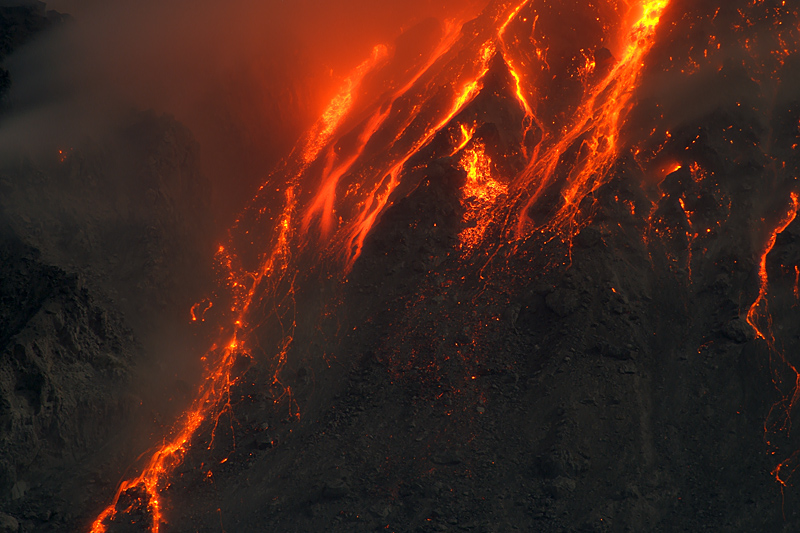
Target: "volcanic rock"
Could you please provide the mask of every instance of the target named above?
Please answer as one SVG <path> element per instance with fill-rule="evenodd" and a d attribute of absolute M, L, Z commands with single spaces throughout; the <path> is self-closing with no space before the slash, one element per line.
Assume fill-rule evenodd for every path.
<path fill-rule="evenodd" d="M 564 477 L 558 477 L 546 485 L 545 491 L 550 497 L 556 500 L 562 499 L 570 496 L 574 491 L 577 485 L 575 480 Z"/>
<path fill-rule="evenodd" d="M 0 512 L 0 533 L 17 533 L 19 530 L 19 524 L 16 518 L 12 516 L 5 513 Z"/>
<path fill-rule="evenodd" d="M 752 327 L 744 320 L 740 318 L 736 318 L 726 323 L 722 329 L 722 334 L 729 339 L 737 343 L 744 343 L 755 338 L 755 333 Z"/>
<path fill-rule="evenodd" d="M 545 301 L 548 308 L 559 316 L 564 317 L 568 316 L 577 310 L 580 304 L 580 296 L 578 292 L 572 289 L 562 288 L 558 288 L 546 296 Z"/>

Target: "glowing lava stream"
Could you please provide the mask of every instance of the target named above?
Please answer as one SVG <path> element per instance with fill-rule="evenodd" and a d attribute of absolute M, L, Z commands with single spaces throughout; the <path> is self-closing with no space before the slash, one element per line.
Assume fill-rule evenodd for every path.
<path fill-rule="evenodd" d="M 150 515 L 150 533 L 158 533 L 164 520 L 161 493 L 168 483 L 168 478 L 182 462 L 202 423 L 210 417 L 215 417 L 215 429 L 220 416 L 230 408 L 230 390 L 235 381 L 230 370 L 238 356 L 249 352 L 242 339 L 248 328 L 248 315 L 263 283 L 284 277 L 291 257 L 289 245 L 293 235 L 292 221 L 296 208 L 295 185 L 286 188 L 286 204 L 276 227 L 277 242 L 257 273 L 239 273 L 233 271 L 233 262 L 224 247 L 220 247 L 220 253 L 226 260 L 222 262 L 228 271 L 227 281 L 233 298 L 231 311 L 234 315 L 231 337 L 221 348 L 215 345 L 203 357 L 204 361 L 213 360 L 191 405 L 173 428 L 173 435 L 157 448 L 139 475 L 120 484 L 112 501 L 98 516 L 92 524 L 91 533 L 103 533 L 119 513 L 126 513 L 138 506 L 146 508 Z M 386 57 L 386 47 L 379 46 L 374 49 L 371 59 L 359 65 L 354 73 L 345 80 L 344 86 L 331 103 L 324 114 L 302 141 L 301 163 L 297 178 L 303 173 L 325 147 L 352 106 L 354 93 L 364 76 Z M 273 377 L 276 382 L 292 341 L 294 322 L 284 336 L 280 351 L 275 357 L 276 369 Z M 334 167 L 335 155 L 332 149 L 328 159 L 328 177 L 332 179 L 333 187 L 340 176 L 345 173 L 353 161 L 347 161 Z M 361 148 L 385 119 L 387 113 L 379 113 L 373 117 L 360 137 Z M 458 32 L 450 31 L 433 55 L 426 69 L 454 44 Z M 333 202 L 331 186 L 323 184 L 322 205 L 312 204 L 310 212 L 321 210 L 327 213 Z M 459 99 L 458 110 L 476 90 L 477 84 Z M 117 509 L 124 494 L 133 500 L 125 507 Z M 407 90 L 424 73 L 423 68 L 402 90 Z M 413 152 L 396 165 L 395 177 Z M 323 220 L 323 226 L 331 224 L 328 220 Z"/>
<path fill-rule="evenodd" d="M 775 346 L 775 338 L 772 329 L 772 319 L 768 309 L 768 296 L 769 281 L 767 269 L 767 260 L 776 243 L 778 235 L 785 231 L 796 218 L 800 207 L 800 196 L 795 192 L 791 192 L 791 205 L 772 232 L 760 257 L 758 274 L 760 283 L 758 296 L 748 311 L 746 318 L 747 322 L 753 329 L 757 339 L 765 340 L 770 356 L 770 369 L 773 374 L 773 382 L 777 390 L 783 397 L 771 407 L 764 424 L 765 437 L 768 446 L 772 446 L 771 436 L 790 430 L 791 425 L 791 414 L 800 399 L 800 373 L 794 365 L 786 359 L 784 353 Z M 796 451 L 791 457 L 775 467 L 771 474 L 782 487 L 786 487 L 789 479 L 799 466 L 793 464 L 797 455 Z M 785 394 L 780 386 L 783 381 L 780 376 L 780 370 L 775 367 L 775 356 L 795 377 L 790 394 Z M 782 470 L 789 468 L 789 474 L 782 477 Z M 760 321 L 766 322 L 765 326 L 759 326 Z"/>
<path fill-rule="evenodd" d="M 748 311 L 746 319 L 748 323 L 754 330 L 757 338 L 767 340 L 771 349 L 774 349 L 774 339 L 771 330 L 770 316 L 767 309 L 768 276 L 767 269 L 767 257 L 774 247 L 777 240 L 777 236 L 783 232 L 796 218 L 800 204 L 798 194 L 793 192 L 791 195 L 791 206 L 771 235 L 760 258 L 759 267 L 759 274 L 760 286 L 759 293 L 757 298 Z M 767 321 L 767 330 L 768 338 L 756 323 L 760 318 L 765 318 Z"/>
<path fill-rule="evenodd" d="M 369 195 L 369 199 L 348 231 L 346 243 L 347 264 L 345 270 L 349 272 L 362 250 L 364 241 L 371 230 L 377 218 L 387 205 L 389 198 L 399 183 L 400 175 L 409 159 L 421 149 L 455 117 L 480 91 L 482 81 L 489 69 L 489 62 L 495 50 L 493 42 L 489 42 L 484 45 L 481 52 L 480 73 L 478 77 L 464 86 L 447 114 L 434 126 L 429 128 L 419 140 L 415 141 L 404 157 L 397 161 L 390 169 L 385 179 L 381 181 Z"/>
<path fill-rule="evenodd" d="M 539 144 L 537 144 L 534 154 L 530 155 L 527 152 L 527 147 L 525 141 L 528 133 L 534 125 L 538 126 L 540 130 L 544 131 L 543 125 L 539 122 L 530 105 L 524 93 L 521 77 L 514 65 L 505 40 L 505 34 L 507 29 L 510 24 L 517 16 L 523 7 L 525 7 L 530 1 L 525 0 L 514 9 L 498 32 L 498 39 L 504 59 L 511 75 L 515 82 L 515 95 L 522 106 L 525 113 L 523 121 L 523 132 L 522 136 L 523 142 L 522 150 L 524 156 L 532 160 L 537 158 Z M 536 24 L 534 20 L 534 29 Z"/>
<path fill-rule="evenodd" d="M 104 509 L 93 523 L 90 533 L 102 533 L 108 530 L 106 521 L 113 520 L 119 512 L 125 513 L 131 510 L 138 504 L 146 507 L 151 516 L 152 524 L 149 531 L 158 533 L 163 520 L 161 493 L 170 475 L 181 464 L 200 425 L 211 415 L 215 415 L 217 420 L 230 406 L 230 389 L 234 382 L 231 371 L 234 363 L 240 354 L 247 353 L 247 349 L 239 338 L 247 326 L 246 319 L 255 296 L 262 283 L 278 273 L 285 272 L 290 256 L 289 245 L 291 233 L 292 216 L 296 205 L 294 189 L 289 187 L 286 192 L 286 204 L 278 225 L 278 236 L 276 245 L 254 277 L 252 286 L 243 298 L 235 302 L 232 310 L 236 314 L 233 333 L 228 342 L 222 347 L 212 346 L 203 359 L 217 356 L 217 361 L 204 378 L 197 395 L 189 408 L 177 423 L 173 435 L 156 450 L 139 476 L 122 482 L 117 491 L 111 504 Z M 128 490 L 138 490 L 144 494 L 130 495 L 134 501 L 125 509 L 117 510 L 120 499 Z M 276 358 L 280 369 L 291 341 L 291 335 L 286 335 L 280 352 Z"/>
<path fill-rule="evenodd" d="M 391 106 L 387 106 L 385 110 L 378 109 L 369 119 L 358 138 L 358 146 L 349 157 L 342 162 L 337 162 L 338 156 L 335 150 L 335 146 L 331 145 L 328 152 L 319 190 L 314 197 L 303 218 L 303 233 L 307 232 L 312 223 L 315 216 L 319 216 L 322 236 L 327 237 L 333 229 L 336 191 L 340 179 L 351 170 L 355 162 L 363 155 L 366 145 L 385 122 L 391 111 Z M 459 26 L 452 22 L 448 22 L 445 29 L 445 35 L 428 60 L 403 87 L 396 91 L 392 97 L 392 103 L 404 95 L 415 85 L 422 75 L 430 69 L 455 43 L 459 35 Z M 327 143 L 330 139 L 330 134 L 324 138 L 320 137 L 313 143 L 309 143 L 309 147 Z M 346 90 L 353 91 L 356 87 L 349 83 L 343 90 L 342 95 Z M 308 146 L 304 152 L 304 160 L 309 163 Z M 319 151 L 311 157 L 311 162 Z M 348 101 L 353 101 L 351 96 Z"/>
<path fill-rule="evenodd" d="M 482 143 L 478 143 L 464 152 L 460 164 L 462 168 L 467 174 L 465 183 L 462 189 L 462 202 L 465 206 L 465 219 L 470 225 L 459 234 L 462 250 L 467 250 L 476 246 L 481 242 L 486 231 L 492 220 L 491 208 L 497 201 L 499 196 L 507 192 L 508 187 L 492 178 L 491 173 L 491 159 L 485 152 L 485 147 Z"/>
<path fill-rule="evenodd" d="M 315 160 L 317 156 L 329 141 L 341 122 L 351 109 L 356 90 L 367 73 L 373 70 L 384 60 L 388 57 L 388 48 L 383 45 L 376 45 L 373 50 L 372 56 L 357 67 L 355 71 L 345 79 L 343 86 L 327 107 L 322 116 L 315 124 L 306 136 L 306 140 L 303 144 L 302 154 L 306 166 Z"/>
<path fill-rule="evenodd" d="M 230 265 L 227 280 L 233 297 L 232 320 L 226 342 L 213 346 L 203 358 L 210 363 L 194 401 L 174 427 L 171 435 L 157 448 L 138 476 L 121 483 L 111 504 L 102 511 L 92 525 L 91 533 L 103 533 L 115 517 L 137 508 L 147 509 L 151 519 L 150 532 L 158 533 L 164 520 L 161 495 L 175 469 L 184 459 L 202 424 L 210 420 L 217 424 L 221 415 L 230 409 L 230 392 L 235 380 L 231 368 L 240 355 L 249 353 L 246 345 L 250 316 L 264 299 L 275 298 L 279 282 L 292 282 L 300 267 L 292 261 L 292 251 L 311 244 L 301 239 L 318 216 L 323 237 L 334 232 L 336 192 L 340 179 L 349 174 L 376 132 L 388 121 L 393 103 L 413 90 L 419 81 L 459 40 L 459 32 L 451 27 L 425 64 L 404 85 L 392 93 L 393 98 L 388 107 L 372 112 L 361 127 L 354 152 L 340 160 L 335 148 L 336 137 L 354 112 L 356 92 L 365 77 L 383 63 L 387 55 L 386 47 L 376 46 L 370 58 L 355 69 L 320 119 L 303 138 L 291 156 L 293 166 L 284 183 L 285 203 L 274 229 L 276 242 L 255 273 L 239 272 Z M 590 153 L 575 163 L 564 192 L 565 203 L 550 224 L 555 230 L 576 215 L 580 200 L 598 187 L 618 153 L 617 138 L 642 69 L 642 60 L 652 45 L 656 25 L 669 0 L 643 1 L 643 16 L 632 26 L 631 39 L 623 57 L 608 76 L 595 87 L 578 109 L 572 128 L 561 138 L 551 133 L 544 158 L 533 157 L 514 187 L 520 194 L 537 184 L 523 212 L 533 203 L 552 180 L 561 155 L 580 137 L 591 132 L 584 144 Z M 462 80 L 463 70 L 451 77 L 452 100 L 441 107 L 407 147 L 398 149 L 399 154 L 377 168 L 367 168 L 373 181 L 364 185 L 366 193 L 331 241 L 344 259 L 344 272 L 348 272 L 360 254 L 366 238 L 380 215 L 384 212 L 409 160 L 429 143 L 479 94 L 492 57 L 499 49 L 515 81 L 516 96 L 525 112 L 523 128 L 530 128 L 536 118 L 523 90 L 522 79 L 510 62 L 504 37 L 506 27 L 530 0 L 525 0 L 503 16 L 504 25 L 495 18 L 492 37 L 476 41 L 477 68 Z M 491 220 L 492 198 L 502 191 L 482 168 L 489 164 L 485 154 L 477 148 L 462 158 L 462 165 L 476 170 L 464 193 L 472 187 L 479 189 L 475 195 L 480 201 L 480 233 Z M 297 217 L 301 178 L 307 178 L 306 171 L 321 160 L 325 157 L 321 182 L 308 203 L 303 200 L 301 216 Z M 274 358 L 276 383 L 293 338 L 295 323 L 290 323 L 284 332 L 280 351 Z M 395 143 L 404 135 L 417 117 L 416 106 L 401 124 Z M 520 218 L 518 235 L 527 223 Z M 232 265 L 234 256 L 229 254 L 227 264 Z"/>
<path fill-rule="evenodd" d="M 643 60 L 653 45 L 657 26 L 663 12 L 669 4 L 669 0 L 645 0 L 642 4 L 642 15 L 631 27 L 627 44 L 622 58 L 605 78 L 595 87 L 577 110 L 573 124 L 567 131 L 549 134 L 541 143 L 553 143 L 536 159 L 532 159 L 518 182 L 519 196 L 523 196 L 534 185 L 535 189 L 523 206 L 518 218 L 515 234 L 515 238 L 523 238 L 532 221 L 528 215 L 529 209 L 538 201 L 557 178 L 557 171 L 563 155 L 580 139 L 587 136 L 581 143 L 579 152 L 571 166 L 562 193 L 563 203 L 547 223 L 538 223 L 537 227 L 546 226 L 555 231 L 566 232 L 567 239 L 574 233 L 575 218 L 579 211 L 580 202 L 602 185 L 611 167 L 619 156 L 619 137 L 626 116 L 632 104 L 633 92 L 638 86 L 643 67 Z"/>

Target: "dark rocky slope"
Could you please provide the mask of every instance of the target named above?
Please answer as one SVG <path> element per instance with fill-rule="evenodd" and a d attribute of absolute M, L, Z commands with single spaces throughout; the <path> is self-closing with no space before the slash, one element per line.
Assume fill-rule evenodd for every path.
<path fill-rule="evenodd" d="M 182 407 L 197 370 L 193 355 L 194 333 L 187 328 L 188 309 L 201 286 L 206 287 L 213 237 L 208 212 L 208 183 L 198 169 L 198 149 L 189 132 L 170 117 L 143 112 L 129 112 L 124 120 L 99 140 L 86 139 L 79 145 L 6 157 L 0 165 L 0 531 L 74 531 L 83 511 L 112 491 L 119 465 L 128 465 Z M 0 6 L 0 59 L 65 18 L 35 2 L 16 7 Z M 0 124 L 16 110 L 5 98 Z M 173 355 L 175 344 L 183 348 Z"/>
<path fill-rule="evenodd" d="M 733 123 L 743 140 L 765 135 L 750 118 L 736 110 L 720 109 L 686 126 L 667 150 L 702 162 L 709 177 L 695 181 L 685 168 L 648 187 L 635 162 L 622 158 L 613 172 L 613 179 L 592 199 L 592 221 L 571 243 L 533 237 L 512 254 L 476 254 L 466 268 L 455 244 L 463 223 L 457 188 L 463 176 L 445 160 L 431 164 L 419 188 L 384 214 L 347 284 L 334 317 L 322 322 L 320 330 L 347 332 L 326 344 L 317 338 L 291 384 L 301 418 L 287 417 L 286 401 L 274 409 L 268 375 L 247 366 L 229 427 L 236 438 L 217 436 L 209 452 L 210 434 L 201 434 L 186 465 L 165 494 L 170 506 L 168 527 L 176 530 L 305 532 L 310 531 L 794 531 L 800 527 L 794 486 L 783 490 L 769 472 L 800 446 L 793 434 L 780 441 L 781 458 L 769 455 L 764 428 L 771 406 L 792 390 L 790 372 L 776 386 L 772 369 L 782 366 L 744 319 L 759 290 L 758 263 L 764 244 L 788 207 L 793 176 L 775 170 L 763 152 L 737 150 L 718 123 Z M 799 345 L 794 325 L 800 319 L 794 288 L 800 226 L 795 222 L 781 235 L 768 258 L 769 304 L 779 345 L 791 362 Z M 693 198 L 694 223 L 712 230 L 690 242 L 682 198 Z M 113 531 L 140 531 L 145 519 L 138 524 Z"/>

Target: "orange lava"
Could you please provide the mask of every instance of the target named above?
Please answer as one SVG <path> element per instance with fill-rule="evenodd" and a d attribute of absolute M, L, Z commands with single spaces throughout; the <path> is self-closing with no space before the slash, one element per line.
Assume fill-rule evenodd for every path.
<path fill-rule="evenodd" d="M 286 204 L 277 226 L 277 241 L 272 253 L 267 256 L 259 272 L 251 273 L 252 283 L 245 293 L 235 300 L 232 309 L 234 313 L 232 332 L 227 341 L 220 346 L 214 345 L 203 357 L 203 361 L 214 361 L 208 368 L 192 404 L 176 424 L 171 435 L 157 448 L 139 475 L 121 483 L 111 503 L 98 515 L 91 528 L 91 533 L 103 533 L 119 513 L 125 514 L 138 505 L 147 509 L 151 518 L 150 533 L 158 533 L 164 520 L 161 494 L 174 470 L 182 463 L 194 437 L 203 423 L 211 417 L 217 425 L 220 416 L 230 408 L 230 391 L 235 382 L 232 372 L 233 365 L 239 356 L 249 354 L 249 350 L 242 338 L 246 337 L 249 312 L 264 284 L 287 269 L 290 252 L 289 246 L 293 213 L 296 205 L 294 192 L 291 188 L 286 191 Z M 233 287 L 242 287 L 246 285 L 232 269 L 233 260 L 225 251 L 224 247 L 220 247 L 220 253 L 225 257 L 226 265 L 230 269 L 228 283 Z M 276 378 L 292 340 L 293 323 L 284 337 L 283 347 L 277 357 L 278 367 Z M 134 499 L 127 508 L 117 509 L 121 499 L 127 493 Z"/>
<path fill-rule="evenodd" d="M 252 271 L 244 269 L 233 245 L 220 246 L 216 257 L 220 278 L 230 297 L 222 339 L 203 356 L 207 369 L 194 400 L 163 443 L 156 447 L 140 474 L 121 483 L 111 503 L 98 516 L 91 528 L 92 533 L 105 532 L 111 522 L 137 507 L 149 513 L 151 533 L 158 533 L 164 521 L 163 493 L 176 467 L 181 463 L 204 424 L 211 427 L 212 441 L 220 416 L 231 409 L 231 387 L 235 384 L 234 361 L 250 354 L 251 332 L 262 320 L 264 306 L 294 306 L 294 279 L 308 266 L 295 259 L 307 251 L 318 260 L 337 264 L 335 272 L 346 275 L 362 253 L 365 241 L 414 165 L 414 157 L 428 149 L 440 156 L 454 155 L 467 175 L 461 194 L 467 228 L 460 235 L 462 250 L 466 253 L 481 244 L 491 224 L 508 220 L 509 210 L 524 205 L 511 232 L 523 239 L 532 225 L 548 227 L 568 237 L 574 234 L 580 203 L 603 183 L 621 148 L 620 134 L 642 72 L 645 56 L 653 45 L 656 26 L 669 0 L 612 3 L 621 18 L 631 3 L 641 7 L 641 14 L 620 32 L 626 44 L 621 60 L 600 80 L 590 84 L 595 61 L 586 54 L 577 74 L 587 87 L 566 128 L 547 130 L 537 117 L 536 73 L 515 56 L 512 49 L 520 43 L 508 41 L 507 30 L 531 0 L 518 1 L 482 16 L 486 27 L 464 26 L 465 20 L 448 22 L 439 43 L 394 85 L 381 86 L 381 95 L 367 95 L 361 90 L 365 78 L 391 63 L 391 50 L 382 44 L 345 79 L 321 117 L 299 141 L 293 153 L 260 189 L 283 192 L 283 209 L 267 228 L 250 227 L 246 231 L 266 232 L 271 240 L 259 254 L 258 266 Z M 485 145 L 472 138 L 480 124 L 455 124 L 454 119 L 479 95 L 494 57 L 504 61 L 513 80 L 513 92 L 524 115 L 522 126 L 524 169 L 519 175 L 497 176 Z M 556 179 L 564 154 L 578 142 L 581 148 L 568 166 L 561 205 L 549 220 L 532 222 L 527 213 Z M 280 375 L 294 340 L 296 325 L 291 311 L 280 317 L 282 339 L 271 361 L 274 383 L 280 385 Z M 258 221 L 270 210 L 258 195 L 246 211 Z M 534 126 L 542 130 L 544 137 L 529 154 L 525 138 Z M 191 308 L 193 320 L 201 320 L 211 302 Z M 545 66 L 548 50 L 538 47 L 533 52 Z M 756 318 L 766 294 L 766 288 L 751 311 Z M 435 145 L 440 133 L 451 141 L 440 149 Z M 284 386 L 284 396 L 291 402 L 292 390 Z"/>
<path fill-rule="evenodd" d="M 795 275 L 793 291 L 796 300 L 800 300 L 800 266 L 795 265 L 794 270 Z"/>
<path fill-rule="evenodd" d="M 406 154 L 393 164 L 384 179 L 380 181 L 368 196 L 355 221 L 350 225 L 346 242 L 347 272 L 351 269 L 356 259 L 360 256 L 366 237 L 389 202 L 389 198 L 400 182 L 400 175 L 409 159 L 421 149 L 452 120 L 454 116 L 464 108 L 478 93 L 481 87 L 481 83 L 489 68 L 489 62 L 494 52 L 494 45 L 490 42 L 483 46 L 480 56 L 480 68 L 478 77 L 468 82 L 461 87 L 447 113 L 437 122 L 426 130 L 421 137 L 416 140 Z"/>
<path fill-rule="evenodd" d="M 196 321 L 205 322 L 205 313 L 213 307 L 213 302 L 205 298 L 202 302 L 195 303 L 190 310 L 191 322 L 198 322 Z"/>
<path fill-rule="evenodd" d="M 767 259 L 777 240 L 777 236 L 783 232 L 795 219 L 800 205 L 798 194 L 793 192 L 791 196 L 791 205 L 771 234 L 761 255 L 758 274 L 760 281 L 759 295 L 748 311 L 746 319 L 748 323 L 753 329 L 757 337 L 768 341 L 770 348 L 774 348 L 774 339 L 770 330 L 771 320 L 767 308 L 767 296 L 769 283 L 767 269 Z M 758 326 L 759 321 L 766 321 L 766 326 Z M 766 328 L 766 333 L 761 328 Z"/>
<path fill-rule="evenodd" d="M 632 104 L 634 90 L 639 84 L 645 57 L 655 42 L 655 33 L 661 15 L 668 4 L 669 0 L 648 0 L 641 3 L 642 14 L 629 28 L 627 43 L 622 58 L 606 76 L 594 87 L 578 108 L 571 126 L 564 131 L 550 132 L 547 140 L 549 147 L 537 159 L 533 159 L 519 180 L 520 195 L 528 194 L 528 189 L 533 188 L 519 215 L 516 231 L 516 238 L 523 237 L 532 224 L 536 227 L 545 226 L 570 236 L 576 232 L 576 217 L 580 210 L 580 203 L 603 184 L 620 151 L 620 133 Z M 579 141 L 578 153 L 570 164 L 562 193 L 562 204 L 547 221 L 532 221 L 528 214 L 530 208 L 542 198 L 547 189 L 558 177 L 557 171 L 564 155 Z"/>
<path fill-rule="evenodd" d="M 800 207 L 800 197 L 794 191 L 790 197 L 790 207 L 783 215 L 775 229 L 771 233 L 760 257 L 758 274 L 760 283 L 758 296 L 748 311 L 746 320 L 753 329 L 757 338 L 766 341 L 770 356 L 770 367 L 773 377 L 773 382 L 781 397 L 770 409 L 764 424 L 765 437 L 773 455 L 779 451 L 772 441 L 776 435 L 788 432 L 791 426 L 791 414 L 800 400 L 800 373 L 777 347 L 772 329 L 772 319 L 768 309 L 768 297 L 769 279 L 767 269 L 767 259 L 775 245 L 778 237 L 796 218 Z M 790 478 L 799 466 L 796 462 L 797 451 L 792 456 L 779 464 L 773 469 L 772 474 L 782 488 L 787 486 Z M 787 371 L 795 378 L 790 385 L 790 390 L 787 394 L 782 386 L 785 380 L 780 376 Z"/>
<path fill-rule="evenodd" d="M 388 57 L 388 49 L 383 45 L 374 46 L 372 56 L 357 67 L 355 71 L 345 79 L 343 86 L 327 107 L 318 121 L 307 134 L 303 150 L 303 158 L 306 164 L 311 163 L 330 140 L 336 129 L 349 112 L 353 104 L 356 92 L 366 74 Z"/>
<path fill-rule="evenodd" d="M 494 179 L 491 174 L 492 159 L 485 153 L 485 147 L 477 142 L 476 145 L 465 151 L 462 156 L 460 164 L 463 170 L 467 173 L 466 182 L 462 189 L 462 203 L 465 208 L 464 220 L 467 226 L 458 236 L 463 250 L 473 248 L 480 244 L 492 219 L 491 207 L 498 201 L 499 197 L 507 192 L 508 187 Z"/>

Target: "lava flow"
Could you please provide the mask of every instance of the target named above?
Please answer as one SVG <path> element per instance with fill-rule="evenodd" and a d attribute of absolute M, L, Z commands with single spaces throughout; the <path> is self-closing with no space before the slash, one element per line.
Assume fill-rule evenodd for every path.
<path fill-rule="evenodd" d="M 532 193 L 521 209 L 516 230 L 517 239 L 526 234 L 530 225 L 547 226 L 556 231 L 566 231 L 567 238 L 576 231 L 576 217 L 579 213 L 581 202 L 603 184 L 612 166 L 617 160 L 620 153 L 620 133 L 632 104 L 632 99 L 642 73 L 645 58 L 655 41 L 654 37 L 660 18 L 669 0 L 650 0 L 641 2 L 641 16 L 631 25 L 621 59 L 597 85 L 587 90 L 587 95 L 578 108 L 571 124 L 561 131 L 551 132 L 546 140 L 552 145 L 537 159 L 532 159 L 518 182 L 521 195 L 532 189 Z M 567 166 L 565 182 L 561 192 L 562 203 L 546 221 L 532 221 L 528 213 L 531 207 L 540 200 L 557 179 L 562 179 L 558 172 L 565 156 L 571 151 L 576 150 Z"/>
<path fill-rule="evenodd" d="M 295 280 L 312 264 L 335 263 L 334 274 L 338 279 L 350 272 L 376 222 L 399 195 L 409 193 L 420 181 L 413 171 L 424 167 L 425 159 L 454 159 L 467 176 L 461 192 L 466 230 L 460 234 L 463 250 L 477 249 L 492 224 L 505 224 L 516 211 L 518 221 L 500 229 L 505 234 L 524 240 L 533 227 L 547 226 L 567 240 L 574 234 L 581 203 L 603 183 L 622 149 L 620 137 L 647 55 L 655 40 L 656 28 L 669 0 L 609 1 L 606 10 L 614 16 L 605 27 L 617 29 L 619 34 L 606 39 L 623 43 L 620 60 L 606 72 L 594 73 L 596 62 L 585 54 L 574 76 L 584 86 L 579 100 L 564 117 L 564 123 L 546 126 L 540 116 L 546 106 L 544 90 L 534 86 L 549 77 L 546 45 L 520 36 L 542 30 L 536 10 L 546 8 L 531 0 L 519 2 L 492 2 L 467 30 L 463 20 L 446 23 L 437 45 L 406 70 L 390 77 L 383 72 L 392 67 L 390 47 L 381 45 L 348 76 L 317 124 L 300 140 L 294 152 L 270 178 L 232 230 L 231 244 L 221 247 L 218 257 L 230 302 L 221 339 L 203 357 L 208 369 L 192 404 L 161 445 L 157 446 L 139 475 L 123 482 L 109 505 L 99 514 L 90 531 L 102 533 L 117 519 L 138 510 L 149 516 L 149 530 L 157 533 L 165 521 L 163 492 L 198 435 L 207 427 L 213 435 L 222 415 L 231 410 L 230 392 L 237 380 L 233 365 L 244 356 L 252 359 L 251 346 L 257 344 L 254 330 L 265 321 L 265 309 L 271 309 L 279 322 L 280 339 L 270 361 L 274 384 L 280 386 L 281 373 L 295 338 Z M 516 146 L 509 154 L 491 155 L 485 139 L 475 138 L 482 124 L 480 112 L 467 113 L 485 87 L 491 70 L 505 68 L 511 81 L 510 93 L 517 109 L 509 112 L 516 122 Z M 564 169 L 566 177 L 559 191 L 561 203 L 547 220 L 532 221 L 529 212 L 561 178 Z M 263 196 L 269 191 L 279 191 L 283 208 L 273 217 Z M 202 321 L 211 301 L 193 308 L 193 318 Z M 242 265 L 245 254 L 258 257 L 257 268 L 247 270 Z M 524 58 L 538 57 L 536 66 Z"/>
<path fill-rule="evenodd" d="M 782 350 L 776 346 L 776 341 L 772 328 L 772 317 L 768 310 L 768 299 L 769 279 L 767 269 L 767 260 L 776 243 L 778 236 L 785 231 L 796 218 L 800 207 L 800 196 L 793 191 L 789 208 L 784 214 L 776 227 L 772 232 L 760 257 L 758 274 L 760 283 L 758 296 L 748 311 L 746 318 L 747 322 L 753 329 L 757 338 L 765 341 L 769 352 L 773 384 L 782 398 L 771 407 L 764 424 L 765 438 L 772 454 L 778 453 L 778 447 L 772 442 L 778 434 L 787 434 L 791 426 L 791 415 L 800 400 L 800 372 L 786 357 Z M 786 487 L 791 477 L 800 466 L 796 462 L 798 452 L 796 452 L 775 467 L 772 474 L 781 487 Z M 784 372 L 791 376 L 792 383 L 785 385 Z"/>
<path fill-rule="evenodd" d="M 247 326 L 247 318 L 257 290 L 272 276 L 280 277 L 286 270 L 290 256 L 289 247 L 289 235 L 294 204 L 294 192 L 291 188 L 286 191 L 286 207 L 279 222 L 277 242 L 271 254 L 266 257 L 259 271 L 248 275 L 252 277 L 251 287 L 237 296 L 235 290 L 245 286 L 243 281 L 231 267 L 231 259 L 226 261 L 230 276 L 226 281 L 234 296 L 230 311 L 234 314 L 233 332 L 222 346 L 214 345 L 203 357 L 203 361 L 213 360 L 191 405 L 175 426 L 173 434 L 155 451 L 139 476 L 122 482 L 111 505 L 105 508 L 92 525 L 92 533 L 107 532 L 107 521 L 113 520 L 119 513 L 128 513 L 138 507 L 146 510 L 152 519 L 150 531 L 157 533 L 163 521 L 161 493 L 174 469 L 181 464 L 201 424 L 211 416 L 218 425 L 220 416 L 230 409 L 230 390 L 235 381 L 232 371 L 236 359 L 250 352 L 241 338 Z M 279 365 L 284 359 L 291 342 L 291 335 L 287 334 L 280 353 L 275 356 Z M 124 497 L 130 500 L 127 506 L 120 503 Z M 225 251 L 222 247 L 219 254 L 224 255 Z"/>

